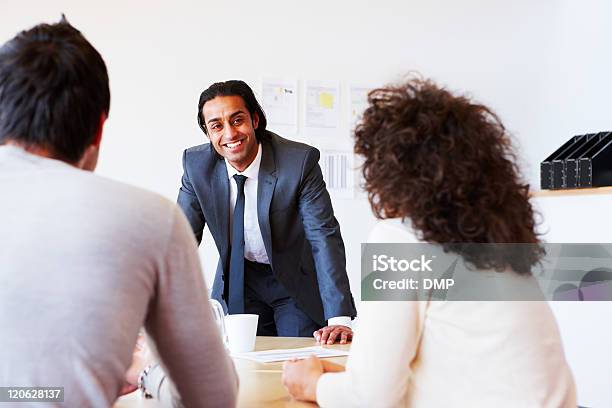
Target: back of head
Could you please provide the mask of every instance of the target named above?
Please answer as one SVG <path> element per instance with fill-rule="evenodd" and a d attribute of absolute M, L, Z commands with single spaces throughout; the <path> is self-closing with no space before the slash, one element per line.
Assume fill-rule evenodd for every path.
<path fill-rule="evenodd" d="M 266 131 L 267 121 L 263 110 L 257 100 L 252 89 L 243 80 L 230 80 L 223 82 L 218 82 L 213 84 L 202 92 L 199 99 L 197 119 L 199 126 L 206 135 L 209 135 L 205 123 L 202 110 L 205 103 L 219 96 L 238 96 L 242 98 L 246 107 L 250 114 L 252 119 L 254 114 L 258 115 L 259 119 L 258 128 L 254 130 L 258 141 L 263 140 L 266 136 Z"/>
<path fill-rule="evenodd" d="M 103 115 L 109 114 L 110 94 L 106 66 L 101 56 L 79 31 L 63 19 L 57 24 L 41 24 L 18 34 L 0 48 L 0 144 L 11 141 L 27 147 L 35 146 L 48 150 L 55 158 L 71 163 L 77 163 L 87 147 L 93 143 Z"/>
<path fill-rule="evenodd" d="M 541 253 L 537 245 L 499 246 L 472 244 L 490 244 L 503 243 L 538 244 L 533 210 L 529 201 L 528 186 L 521 181 L 510 139 L 499 119 L 490 109 L 463 96 L 456 96 L 430 81 L 414 78 L 403 84 L 374 90 L 369 95 L 369 106 L 355 132 L 355 151 L 364 157 L 363 176 L 373 210 L 379 218 L 408 217 L 423 241 L 441 244 L 446 248 L 461 253 L 467 261 L 481 268 L 504 269 L 509 266 L 519 273 L 528 273 L 532 265 L 538 261 Z"/>

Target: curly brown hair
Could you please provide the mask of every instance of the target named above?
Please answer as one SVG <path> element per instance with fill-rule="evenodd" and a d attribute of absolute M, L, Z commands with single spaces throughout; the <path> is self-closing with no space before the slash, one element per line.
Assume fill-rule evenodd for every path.
<path fill-rule="evenodd" d="M 502 270 L 509 266 L 519 273 L 528 273 L 541 256 L 539 245 L 494 246 L 473 244 L 517 243 L 524 244 L 538 244 L 539 240 L 535 231 L 534 211 L 529 201 L 529 185 L 522 182 L 509 136 L 497 115 L 485 106 L 473 102 L 465 96 L 457 96 L 427 80 L 413 77 L 403 84 L 372 90 L 368 97 L 369 105 L 355 131 L 355 152 L 365 158 L 362 170 L 371 206 L 377 218 L 410 218 L 415 230 L 423 241 L 441 244 L 445 249 L 460 253 L 466 260 L 479 268 Z"/>

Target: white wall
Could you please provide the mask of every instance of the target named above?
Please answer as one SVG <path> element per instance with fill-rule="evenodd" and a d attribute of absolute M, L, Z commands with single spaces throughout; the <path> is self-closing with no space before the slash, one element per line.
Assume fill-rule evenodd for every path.
<path fill-rule="evenodd" d="M 538 186 L 539 162 L 556 146 L 575 133 L 612 127 L 605 98 L 612 89 L 606 74 L 612 71 L 611 57 L 605 46 L 612 33 L 606 22 L 611 10 L 605 1 L 539 0 L 495 1 L 485 0 L 441 1 L 364 0 L 291 2 L 283 1 L 127 1 L 109 0 L 105 2 L 0 0 L 0 39 L 9 39 L 16 31 L 43 21 L 56 21 L 62 11 L 103 54 L 110 72 L 112 100 L 99 169 L 101 174 L 156 191 L 174 200 L 179 186 L 182 149 L 205 141 L 195 121 L 198 93 L 214 81 L 241 78 L 257 87 L 261 76 L 294 76 L 301 79 L 327 79 L 382 84 L 399 79 L 409 71 L 416 70 L 457 90 L 465 90 L 497 111 L 518 142 L 526 178 Z M 345 239 L 349 274 L 354 293 L 359 298 L 359 246 L 375 221 L 363 195 L 354 200 L 333 200 Z M 566 224 L 567 234 L 554 235 L 565 218 L 554 211 L 588 217 L 593 226 L 604 214 L 609 197 L 600 197 L 595 211 L 591 200 L 558 200 L 562 206 L 543 204 L 541 209 L 550 229 L 550 238 L 609 241 L 606 229 L 585 229 L 581 223 Z M 595 401 L 612 406 L 612 397 L 593 374 L 581 368 L 577 373 L 583 405 Z M 583 350 L 581 341 L 569 343 L 568 355 L 575 370 L 585 361 L 598 365 L 603 348 Z M 208 280 L 214 271 L 216 254 L 208 236 L 202 253 Z M 560 319 L 564 337 L 583 329 L 584 321 L 564 317 Z M 339 136 L 341 143 L 349 147 L 348 124 L 344 122 Z M 318 147 L 327 147 L 323 139 L 310 139 Z M 311 138 L 301 130 L 300 138 Z"/>
<path fill-rule="evenodd" d="M 572 135 L 612 129 L 609 97 L 612 93 L 612 55 L 609 51 L 612 38 L 612 26 L 608 23 L 612 12 L 612 3 L 604 0 L 590 0 L 586 1 L 564 0 L 561 6 L 561 35 L 559 39 L 559 67 L 554 72 L 560 76 L 560 81 L 553 84 L 558 89 L 550 94 L 559 98 L 549 100 L 559 115 L 555 117 L 549 117 L 550 131 L 529 146 L 534 154 L 534 162 L 543 159 Z M 598 302 L 566 303 L 558 302 L 552 305 L 560 326 L 568 360 L 571 364 L 577 382 L 580 404 L 592 407 L 612 406 L 611 376 L 612 356 L 608 346 L 612 343 L 612 302 Z M 551 197 L 537 199 L 536 203 L 543 217 L 542 231 L 549 242 L 612 242 L 612 218 L 609 214 L 612 207 L 612 195 Z"/>
<path fill-rule="evenodd" d="M 551 305 L 560 327 L 567 358 L 572 368 L 579 394 L 579 401 L 583 406 L 598 407 L 612 406 L 612 394 L 610 390 L 612 359 L 612 354 L 609 349 L 612 342 L 612 327 L 610 323 L 612 314 L 612 302 L 553 302 Z M 594 242 L 611 242 L 610 235 L 612 231 L 612 217 L 608 217 L 612 203 L 612 196 L 568 196 L 564 197 L 544 197 L 534 200 L 537 208 L 544 217 L 541 229 L 547 241 L 560 243 L 571 242 L 587 243 Z"/>
<path fill-rule="evenodd" d="M 55 21 L 62 12 L 85 33 L 105 57 L 110 72 L 112 100 L 99 169 L 101 174 L 157 191 L 175 200 L 181 173 L 180 158 L 183 148 L 206 141 L 195 121 L 198 94 L 211 82 L 240 77 L 256 87 L 262 75 L 289 75 L 304 79 L 332 79 L 382 84 L 399 79 L 413 69 L 439 80 L 457 90 L 466 90 L 497 110 L 513 132 L 526 140 L 537 138 L 550 122 L 546 110 L 550 86 L 548 74 L 556 65 L 560 9 L 555 1 L 532 2 L 524 0 L 511 3 L 476 0 L 457 2 L 436 0 L 427 3 L 412 1 L 317 1 L 292 4 L 279 0 L 264 2 L 188 2 L 114 1 L 84 3 L 75 0 L 31 3 L 24 1 L 2 1 L 2 38 L 9 38 L 17 30 L 43 21 Z M 353 201 L 333 200 L 346 240 L 350 278 L 356 289 L 359 281 L 359 246 L 375 221 L 363 197 Z M 214 250 L 205 249 L 205 263 L 208 277 L 214 270 Z M 350 147 L 348 124 L 344 123 L 339 138 Z M 325 148 L 324 140 L 317 139 L 314 144 Z"/>

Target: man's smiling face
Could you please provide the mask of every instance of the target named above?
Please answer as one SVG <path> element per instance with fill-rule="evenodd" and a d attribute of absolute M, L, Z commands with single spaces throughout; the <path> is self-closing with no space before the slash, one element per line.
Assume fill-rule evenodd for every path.
<path fill-rule="evenodd" d="M 257 156 L 258 145 L 255 133 L 259 119 L 256 113 L 252 117 L 245 105 L 244 100 L 239 96 L 218 96 L 205 103 L 202 109 L 202 113 L 209 138 L 215 150 L 229 162 L 237 171 L 244 171 Z"/>

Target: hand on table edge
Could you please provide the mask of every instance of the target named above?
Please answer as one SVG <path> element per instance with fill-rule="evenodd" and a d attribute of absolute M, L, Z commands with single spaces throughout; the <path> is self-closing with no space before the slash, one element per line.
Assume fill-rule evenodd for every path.
<path fill-rule="evenodd" d="M 344 366 L 320 359 L 313 355 L 306 359 L 286 361 L 283 366 L 282 383 L 293 398 L 298 400 L 316 402 L 316 395 L 317 385 L 320 378 L 324 373 L 334 373 L 341 372 L 345 370 Z"/>
<path fill-rule="evenodd" d="M 318 343 L 323 344 L 334 344 L 338 339 L 340 344 L 346 344 L 351 341 L 353 336 L 353 332 L 351 328 L 346 326 L 340 325 L 330 325 L 322 328 L 314 332 L 313 331 L 313 336 Z"/>
<path fill-rule="evenodd" d="M 323 365 L 320 359 L 315 356 L 310 356 L 308 359 L 285 361 L 283 365 L 282 383 L 293 398 L 298 400 L 316 402 L 316 388 L 318 380 L 324 372 Z"/>

